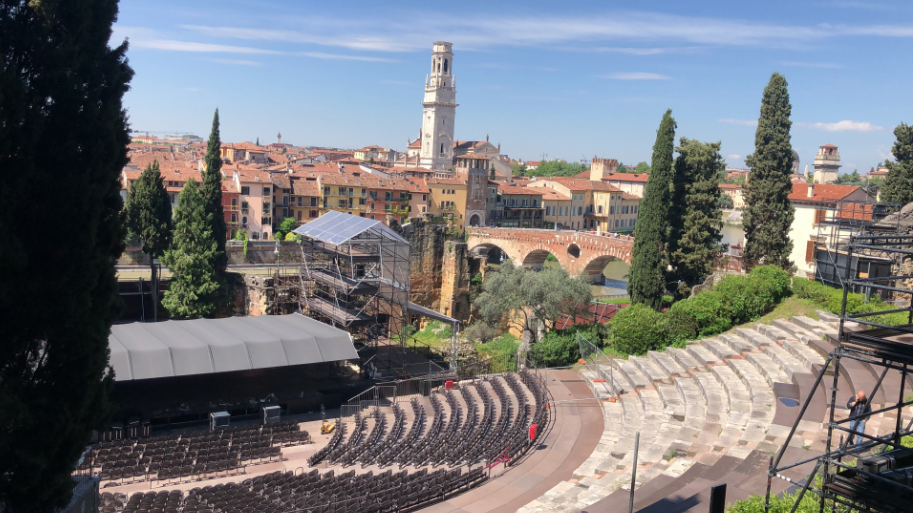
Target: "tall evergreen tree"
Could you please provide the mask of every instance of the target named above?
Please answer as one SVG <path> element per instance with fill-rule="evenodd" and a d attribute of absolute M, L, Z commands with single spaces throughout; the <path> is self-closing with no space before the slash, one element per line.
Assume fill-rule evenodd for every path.
<path fill-rule="evenodd" d="M 881 190 L 881 200 L 886 202 L 897 203 L 904 205 L 913 201 L 913 127 L 902 123 L 893 130 L 897 140 L 891 150 L 897 162 L 885 162 L 889 170 Z"/>
<path fill-rule="evenodd" d="M 662 303 L 662 296 L 665 291 L 665 270 L 666 266 L 664 251 L 667 237 L 668 217 L 668 210 L 671 200 L 674 142 L 676 125 L 669 109 L 664 115 L 658 130 L 652 156 L 651 171 L 646 186 L 644 198 L 640 205 L 628 284 L 628 291 L 632 302 L 647 305 L 658 310 Z"/>
<path fill-rule="evenodd" d="M 212 217 L 212 231 L 217 244 L 218 252 L 215 265 L 217 270 L 222 275 L 227 266 L 226 240 L 227 232 L 222 201 L 222 176 L 221 172 L 222 164 L 220 153 L 221 144 L 220 137 L 220 125 L 218 108 L 216 109 L 211 132 L 207 146 L 207 151 L 204 161 L 205 169 L 202 176 L 202 183 L 200 187 L 200 192 L 204 199 L 206 207 L 206 212 Z"/>
<path fill-rule="evenodd" d="M 719 206 L 721 191 L 718 186 L 720 176 L 725 172 L 725 163 L 720 153 L 721 143 L 704 143 L 682 137 L 676 150 L 679 154 L 675 161 L 676 175 L 681 177 L 680 183 L 684 193 L 680 201 L 683 205 L 681 230 L 675 243 L 675 251 L 669 255 L 675 279 L 680 282 L 679 291 L 683 295 L 688 293 L 691 287 L 698 283 L 712 272 L 714 256 L 722 252 L 722 211 Z"/>
<path fill-rule="evenodd" d="M 133 73 L 126 61 L 127 43 L 109 47 L 112 26 L 117 16 L 117 0 L 3 0 L 0 11 L 0 206 L 0 316 L 3 320 L 0 344 L 0 510 L 11 512 L 50 512 L 66 506 L 73 492 L 71 473 L 94 430 L 105 428 L 110 418 L 109 393 L 113 377 L 108 366 L 108 334 L 120 308 L 114 265 L 124 248 L 119 176 L 125 162 L 129 133 L 122 101 Z"/>
<path fill-rule="evenodd" d="M 789 237 L 795 210 L 788 197 L 792 190 L 791 176 L 792 170 L 792 148 L 790 140 L 791 110 L 786 78 L 775 72 L 764 90 L 755 140 L 756 151 L 746 158 L 746 163 L 752 170 L 745 192 L 746 208 L 742 211 L 746 242 L 743 258 L 753 262 L 777 265 L 785 269 L 791 266 L 789 258 L 793 245 Z"/>
<path fill-rule="evenodd" d="M 196 181 L 192 178 L 187 181 L 179 198 L 179 204 L 174 213 L 175 223 L 173 248 L 165 253 L 164 260 L 173 273 L 169 289 L 164 295 L 163 304 L 169 311 L 172 317 L 181 318 L 197 318 L 210 316 L 224 306 L 225 288 L 224 281 L 214 268 L 218 250 L 218 245 L 212 232 L 211 214 L 207 213 L 204 199 L 200 193 Z"/>
<path fill-rule="evenodd" d="M 157 270 L 154 260 L 162 257 L 171 244 L 173 225 L 170 198 L 165 187 L 158 162 L 153 160 L 132 184 L 128 193 L 124 210 L 128 227 L 143 242 L 143 252 L 149 255 L 152 282 L 155 296 L 153 302 L 154 318 L 157 318 L 158 297 L 157 292 L 158 287 Z"/>

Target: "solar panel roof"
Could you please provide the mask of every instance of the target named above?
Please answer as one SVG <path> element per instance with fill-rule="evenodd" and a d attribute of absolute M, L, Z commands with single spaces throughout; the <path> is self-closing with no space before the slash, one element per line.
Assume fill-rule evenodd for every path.
<path fill-rule="evenodd" d="M 315 220 L 309 222 L 295 229 L 294 232 L 309 238 L 336 245 L 343 244 L 367 232 L 378 237 L 395 240 L 407 244 L 409 243 L 393 230 L 380 221 L 352 215 L 337 211 L 330 211 Z"/>

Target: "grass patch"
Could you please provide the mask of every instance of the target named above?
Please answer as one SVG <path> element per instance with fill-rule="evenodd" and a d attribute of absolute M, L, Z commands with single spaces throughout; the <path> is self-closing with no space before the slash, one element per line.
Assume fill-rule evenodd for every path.
<path fill-rule="evenodd" d="M 806 316 L 816 320 L 820 319 L 815 311 L 823 308 L 821 305 L 811 300 L 793 297 L 790 297 L 785 299 L 770 312 L 762 316 L 756 321 L 765 324 L 771 324 L 774 319 L 790 319 L 794 316 Z"/>
<path fill-rule="evenodd" d="M 475 348 L 479 357 L 485 359 L 505 354 L 516 354 L 519 347 L 519 341 L 516 336 L 506 333 L 486 343 L 476 343 Z"/>

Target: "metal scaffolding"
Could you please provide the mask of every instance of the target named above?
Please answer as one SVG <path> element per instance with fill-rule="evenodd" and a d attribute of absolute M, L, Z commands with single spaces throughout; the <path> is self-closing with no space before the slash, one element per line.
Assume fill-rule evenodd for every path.
<path fill-rule="evenodd" d="M 910 301 L 913 296 L 913 274 L 903 272 L 913 257 L 913 236 L 900 233 L 900 214 L 889 219 L 859 226 L 865 233 L 850 235 L 844 244 L 835 247 L 843 257 L 834 264 L 840 272 L 839 281 L 843 289 L 843 299 L 836 347 L 827 358 L 783 446 L 770 463 L 765 511 L 769 511 L 772 478 L 778 477 L 802 488 L 793 507 L 794 512 L 807 492 L 819 496 L 821 512 L 826 505 L 847 507 L 847 511 L 895 512 L 908 511 L 913 494 L 910 477 L 913 466 L 913 450 L 901 446 L 903 437 L 913 434 L 911 425 L 902 425 L 903 408 L 912 404 L 904 399 L 907 376 L 913 369 L 913 309 Z M 884 390 L 884 405 L 870 413 L 837 420 L 835 413 L 841 364 L 847 358 L 870 366 L 880 376 L 869 396 L 873 399 L 890 371 L 900 373 L 899 390 Z M 783 464 L 782 459 L 818 387 L 828 374 L 833 380 L 828 399 L 829 411 L 827 440 L 823 455 Z M 896 414 L 894 429 L 878 436 L 854 431 L 852 422 L 885 412 Z M 893 302 L 880 311 L 860 313 L 847 313 L 847 299 L 852 292 L 863 294 L 867 300 L 876 296 Z M 815 468 L 803 480 L 794 480 L 783 474 L 787 470 L 813 463 Z M 888 273 L 872 276 L 866 263 L 868 258 L 878 258 L 887 262 Z M 864 440 L 852 446 L 850 441 L 857 435 Z M 854 466 L 843 460 L 852 457 L 859 458 Z M 878 457 L 867 455 L 879 451 Z"/>
<path fill-rule="evenodd" d="M 381 340 L 400 347 L 408 312 L 411 247 L 405 239 L 381 222 L 339 212 L 332 211 L 294 230 L 304 238 L 301 244 L 302 262 L 299 277 L 301 285 L 300 305 L 303 313 L 350 332 L 359 347 L 363 367 L 372 361 L 375 367 L 383 366 L 394 367 L 403 362 L 395 362 L 399 351 L 385 351 L 382 356 L 378 351 Z"/>

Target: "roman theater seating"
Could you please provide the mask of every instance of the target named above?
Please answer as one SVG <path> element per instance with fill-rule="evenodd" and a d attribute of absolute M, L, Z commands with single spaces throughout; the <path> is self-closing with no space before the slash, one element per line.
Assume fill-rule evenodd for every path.
<path fill-rule="evenodd" d="M 626 512 L 632 470 L 635 434 L 640 431 L 635 511 L 677 494 L 696 498 L 708 485 L 700 476 L 714 475 L 713 467 L 751 460 L 754 473 L 762 473 L 756 493 L 764 493 L 767 458 L 784 444 L 796 413 L 785 422 L 774 423 L 778 409 L 788 409 L 778 399 L 783 396 L 783 384 L 799 391 L 796 398 L 801 404 L 810 393 L 814 401 L 799 425 L 798 433 L 789 446 L 811 451 L 821 445 L 826 432 L 826 401 L 833 378 L 828 377 L 813 391 L 814 380 L 834 344 L 825 337 L 836 336 L 836 317 L 820 311 L 821 322 L 801 316 L 749 328 L 742 327 L 723 335 L 691 343 L 683 349 L 669 348 L 640 357 L 613 360 L 610 384 L 586 369 L 582 374 L 597 396 L 603 398 L 604 430 L 600 442 L 590 457 L 574 472 L 574 479 L 564 481 L 520 510 L 525 513 L 553 511 L 615 511 L 614 503 L 623 504 Z M 872 390 L 877 379 L 872 370 L 856 361 L 841 368 L 838 395 L 843 401 L 858 389 Z M 883 413 L 872 417 L 867 432 L 878 432 Z M 886 377 L 883 388 L 899 385 L 899 375 Z M 706 511 L 707 504 L 698 504 L 693 511 Z M 607 401 L 613 392 L 618 393 L 616 402 Z M 873 402 L 884 402 L 880 390 Z M 741 498 L 730 489 L 730 500 Z M 837 410 L 838 418 L 847 414 Z"/>
<path fill-rule="evenodd" d="M 544 385 L 534 373 L 523 371 L 459 382 L 451 389 L 441 387 L 428 395 L 403 398 L 389 408 L 365 407 L 352 416 L 341 420 L 327 444 L 307 460 L 308 465 L 317 468 L 249 476 L 232 476 L 231 470 L 217 470 L 212 477 L 228 477 L 234 482 L 205 486 L 205 481 L 184 486 L 182 490 L 169 490 L 101 495 L 103 512 L 273 512 L 309 511 L 320 512 L 400 511 L 436 502 L 485 482 L 488 475 L 486 463 L 518 461 L 533 445 L 529 438 L 531 424 L 542 425 L 548 423 L 547 392 Z M 247 440 L 254 428 L 236 428 L 229 436 L 223 433 L 211 441 L 208 432 L 187 439 L 204 440 L 231 454 L 236 440 Z M 154 441 L 174 448 L 187 459 L 197 442 L 182 442 L 183 438 Z M 285 444 L 296 437 L 288 429 L 281 429 L 269 438 Z M 199 473 L 179 477 L 174 483 L 206 478 L 204 466 Z M 282 459 L 281 448 L 277 451 L 275 459 Z M 244 461 L 242 455 L 231 462 Z"/>

